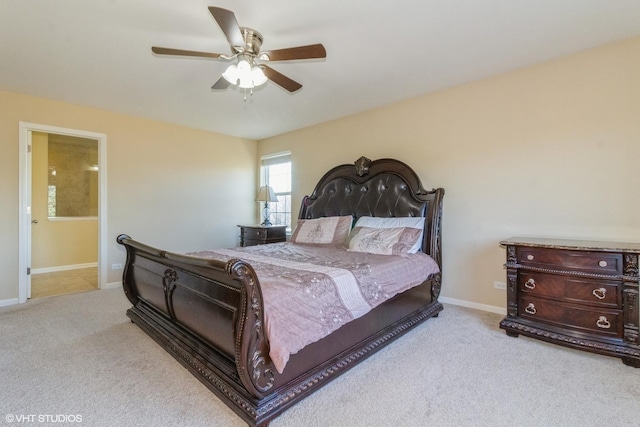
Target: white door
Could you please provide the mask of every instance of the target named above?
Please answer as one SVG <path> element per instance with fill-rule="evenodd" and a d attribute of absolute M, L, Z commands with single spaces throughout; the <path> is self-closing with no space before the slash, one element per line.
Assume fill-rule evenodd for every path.
<path fill-rule="evenodd" d="M 106 214 L 107 210 L 106 203 L 106 135 L 104 134 L 23 122 L 19 122 L 19 146 L 20 175 L 19 184 L 20 192 L 19 207 L 20 221 L 19 225 L 18 294 L 18 303 L 24 303 L 31 295 L 31 245 L 33 221 L 41 219 L 33 217 L 32 206 L 32 133 L 39 132 L 72 136 L 83 138 L 90 138 L 98 141 L 98 285 L 100 289 L 106 282 Z"/>
<path fill-rule="evenodd" d="M 26 201 L 27 205 L 26 210 L 27 215 L 26 222 L 27 234 L 26 245 L 26 263 L 27 267 L 26 286 L 26 297 L 27 299 L 31 298 L 31 252 L 32 230 L 32 226 L 34 222 L 32 210 L 32 131 L 28 131 L 27 136 L 26 173 Z"/>

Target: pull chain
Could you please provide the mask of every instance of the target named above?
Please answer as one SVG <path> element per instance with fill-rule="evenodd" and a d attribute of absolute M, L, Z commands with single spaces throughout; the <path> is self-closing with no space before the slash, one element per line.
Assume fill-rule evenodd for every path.
<path fill-rule="evenodd" d="M 247 88 L 244 88 L 244 102 L 246 102 L 247 98 Z M 253 94 L 253 87 L 251 87 L 249 93 L 251 97 Z"/>

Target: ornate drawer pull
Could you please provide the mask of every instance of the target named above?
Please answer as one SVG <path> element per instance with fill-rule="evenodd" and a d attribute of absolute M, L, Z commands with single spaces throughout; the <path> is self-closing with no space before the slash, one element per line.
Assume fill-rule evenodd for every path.
<path fill-rule="evenodd" d="M 525 312 L 526 312 L 533 315 L 537 313 L 537 311 L 534 304 L 533 303 L 529 303 L 527 307 L 525 308 Z"/>
<path fill-rule="evenodd" d="M 603 288 L 593 289 L 592 293 L 595 297 L 601 300 L 605 298 L 607 289 Z"/>
<path fill-rule="evenodd" d="M 535 281 L 533 278 L 530 278 L 525 282 L 524 286 L 527 288 L 532 290 L 535 289 L 536 285 Z"/>
<path fill-rule="evenodd" d="M 605 316 L 600 316 L 596 323 L 596 324 L 599 328 L 608 329 L 611 327 L 611 323 L 609 322 Z"/>
<path fill-rule="evenodd" d="M 599 261 L 598 265 L 601 267 L 607 267 L 608 264 L 607 261 L 602 260 L 600 261 Z"/>
<path fill-rule="evenodd" d="M 528 255 L 527 256 L 527 260 L 531 261 L 532 260 L 534 259 L 534 256 L 530 254 Z"/>

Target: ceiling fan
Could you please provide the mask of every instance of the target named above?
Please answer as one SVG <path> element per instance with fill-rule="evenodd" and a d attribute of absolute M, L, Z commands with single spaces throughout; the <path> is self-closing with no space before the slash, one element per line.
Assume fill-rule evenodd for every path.
<path fill-rule="evenodd" d="M 236 84 L 241 88 L 250 90 L 265 83 L 268 79 L 290 92 L 294 92 L 300 89 L 302 85 L 261 62 L 324 58 L 326 57 L 326 50 L 322 44 L 315 44 L 275 50 L 260 51 L 263 40 L 262 35 L 255 30 L 245 27 L 240 27 L 233 12 L 222 8 L 212 6 L 208 8 L 210 12 L 224 33 L 231 47 L 231 55 L 160 47 L 152 47 L 153 53 L 161 55 L 169 55 L 199 57 L 230 60 L 235 59 L 235 63 L 231 64 L 211 89 L 226 89 L 232 84 Z"/>

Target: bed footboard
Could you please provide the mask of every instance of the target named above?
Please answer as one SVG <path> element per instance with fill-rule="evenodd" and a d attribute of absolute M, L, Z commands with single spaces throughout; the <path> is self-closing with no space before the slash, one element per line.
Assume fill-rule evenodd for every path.
<path fill-rule="evenodd" d="M 264 331 L 263 304 L 261 291 L 253 268 L 245 262 L 235 259 L 225 262 L 191 257 L 158 250 L 135 241 L 126 235 L 119 235 L 117 241 L 127 249 L 127 259 L 123 277 L 124 292 L 133 305 L 127 314 L 131 320 L 142 328 L 197 376 L 212 375 L 210 361 L 216 361 L 213 373 L 221 378 L 205 378 L 205 384 L 224 400 L 233 400 L 236 405 L 244 400 L 253 401 L 262 397 L 272 388 L 275 370 L 268 355 L 268 344 Z"/>

